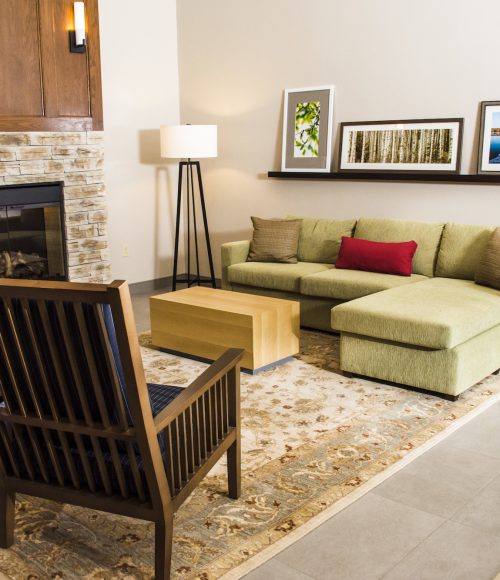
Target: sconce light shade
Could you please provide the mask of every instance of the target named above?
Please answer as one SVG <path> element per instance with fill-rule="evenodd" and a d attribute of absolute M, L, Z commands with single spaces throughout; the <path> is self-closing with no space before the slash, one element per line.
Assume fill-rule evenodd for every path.
<path fill-rule="evenodd" d="M 86 33 L 85 10 L 85 6 L 83 1 L 74 2 L 74 30 L 70 32 L 70 51 L 80 53 L 85 52 L 86 44 Z"/>
<path fill-rule="evenodd" d="M 170 126 L 164 125 L 160 127 L 161 143 L 161 156 L 167 158 L 178 158 L 195 159 L 217 157 L 217 125 L 178 125 Z"/>

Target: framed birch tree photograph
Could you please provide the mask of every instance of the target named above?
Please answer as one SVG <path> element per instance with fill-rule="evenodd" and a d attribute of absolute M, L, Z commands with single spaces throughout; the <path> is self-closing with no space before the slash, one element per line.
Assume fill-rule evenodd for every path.
<path fill-rule="evenodd" d="M 331 164 L 332 142 L 334 85 L 285 90 L 284 101 L 283 135 L 282 154 L 282 171 L 329 172 Z"/>
<path fill-rule="evenodd" d="M 408 173 L 424 172 L 459 173 L 460 169 L 463 126 L 463 118 L 451 118 L 449 119 L 435 119 L 392 121 L 352 122 L 341 123 L 340 154 L 340 171 L 374 171 Z"/>
<path fill-rule="evenodd" d="M 500 101 L 485 101 L 481 103 L 481 120 L 479 142 L 478 167 L 477 174 L 500 173 Z"/>

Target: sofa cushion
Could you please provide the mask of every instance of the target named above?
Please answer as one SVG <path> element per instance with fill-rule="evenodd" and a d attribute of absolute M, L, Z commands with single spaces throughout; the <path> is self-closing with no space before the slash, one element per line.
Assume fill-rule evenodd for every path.
<path fill-rule="evenodd" d="M 481 333 L 500 324 L 500 291 L 477 285 L 472 281 L 443 278 L 436 278 L 395 288 L 337 306 L 332 311 L 332 326 L 335 330 L 434 349 L 452 348 Z"/>
<path fill-rule="evenodd" d="M 500 290 L 500 228 L 496 228 L 494 232 L 492 233 L 478 265 L 475 278 L 476 283 L 498 289 Z"/>
<path fill-rule="evenodd" d="M 382 242 L 403 242 L 414 239 L 418 246 L 413 261 L 413 273 L 433 277 L 436 258 L 444 224 L 391 219 L 371 218 L 362 218 L 357 222 L 354 237 L 367 239 Z"/>
<path fill-rule="evenodd" d="M 275 219 L 264 219 L 252 216 L 251 219 L 254 227 L 252 242 L 251 240 L 247 261 L 291 263 L 297 263 L 297 253 L 298 243 L 301 221 L 300 219 L 287 220 Z"/>
<path fill-rule="evenodd" d="M 354 270 L 340 269 L 334 268 L 330 270 L 304 276 L 300 281 L 300 290 L 302 294 L 313 296 L 343 300 L 350 300 L 395 287 L 425 280 L 427 277 L 414 274 L 408 277 Z"/>
<path fill-rule="evenodd" d="M 494 227 L 449 223 L 445 225 L 437 260 L 436 272 L 436 276 L 474 280 L 476 270 L 483 255 Z"/>
<path fill-rule="evenodd" d="M 328 263 L 332 264 L 336 261 L 339 251 L 342 236 L 352 237 L 356 221 L 355 219 L 339 220 L 332 219 L 302 218 L 298 247 L 298 260 L 304 262 Z M 288 219 L 296 219 L 298 216 L 287 216 Z"/>
<path fill-rule="evenodd" d="M 228 278 L 230 283 L 280 290 L 291 292 L 299 292 L 301 277 L 310 274 L 327 270 L 333 267 L 327 264 L 319 264 L 304 262 L 299 262 L 295 264 L 274 263 L 260 262 L 245 262 L 247 263 L 234 264 L 228 267 Z"/>
<path fill-rule="evenodd" d="M 412 272 L 412 260 L 417 248 L 417 244 L 413 241 L 393 243 L 380 242 L 355 238 L 343 237 L 339 254 L 336 264 L 336 268 L 341 269 L 348 269 L 382 273 L 405 276 L 411 276 Z"/>

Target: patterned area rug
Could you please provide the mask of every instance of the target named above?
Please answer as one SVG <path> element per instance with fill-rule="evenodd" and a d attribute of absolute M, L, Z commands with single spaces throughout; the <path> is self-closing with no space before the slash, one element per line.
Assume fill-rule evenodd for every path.
<path fill-rule="evenodd" d="M 238 502 L 227 499 L 225 467 L 221 461 L 176 515 L 173 577 L 208 580 L 219 578 L 266 549 L 308 527 L 334 506 L 344 503 L 420 447 L 479 408 L 500 398 L 500 377 L 489 377 L 468 391 L 456 403 L 367 380 L 347 379 L 338 373 L 338 337 L 307 331 L 302 333 L 302 352 L 294 361 L 256 376 L 242 375 L 243 493 Z M 153 577 L 153 526 L 149 523 L 23 496 L 18 498 L 16 514 L 16 543 L 10 550 L 0 550 L 0 577 L 16 579 L 81 579 L 102 580 L 116 578 L 148 579 Z M 148 335 L 142 335 L 143 356 L 148 381 L 186 386 L 205 368 L 204 364 L 166 354 L 151 347 Z"/>

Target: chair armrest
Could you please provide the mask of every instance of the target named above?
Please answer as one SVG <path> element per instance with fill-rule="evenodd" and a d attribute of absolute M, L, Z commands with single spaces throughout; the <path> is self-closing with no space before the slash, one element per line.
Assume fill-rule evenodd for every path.
<path fill-rule="evenodd" d="M 196 401 L 198 400 L 222 378 L 230 374 L 233 370 L 239 374 L 239 364 L 244 354 L 244 350 L 240 349 L 229 349 L 198 377 L 154 418 L 154 421 L 157 433 L 163 430 L 178 417 Z"/>
<path fill-rule="evenodd" d="M 223 289 L 230 290 L 232 289 L 231 285 L 228 279 L 228 267 L 234 264 L 246 262 L 248 256 L 250 245 L 250 240 L 246 240 L 242 241 L 230 242 L 221 245 L 221 266 L 222 270 L 221 281 L 221 286 Z"/>
<path fill-rule="evenodd" d="M 174 510 L 178 508 L 195 487 L 200 479 L 206 475 L 224 453 L 232 447 L 233 451 L 231 456 L 236 463 L 235 470 L 239 470 L 239 459 L 238 454 L 240 435 L 240 376 L 239 367 L 244 351 L 240 349 L 229 349 L 154 418 L 157 433 L 166 451 L 164 455 L 164 465 Z M 234 494 L 239 494 L 239 479 L 234 477 L 229 489 Z"/>

